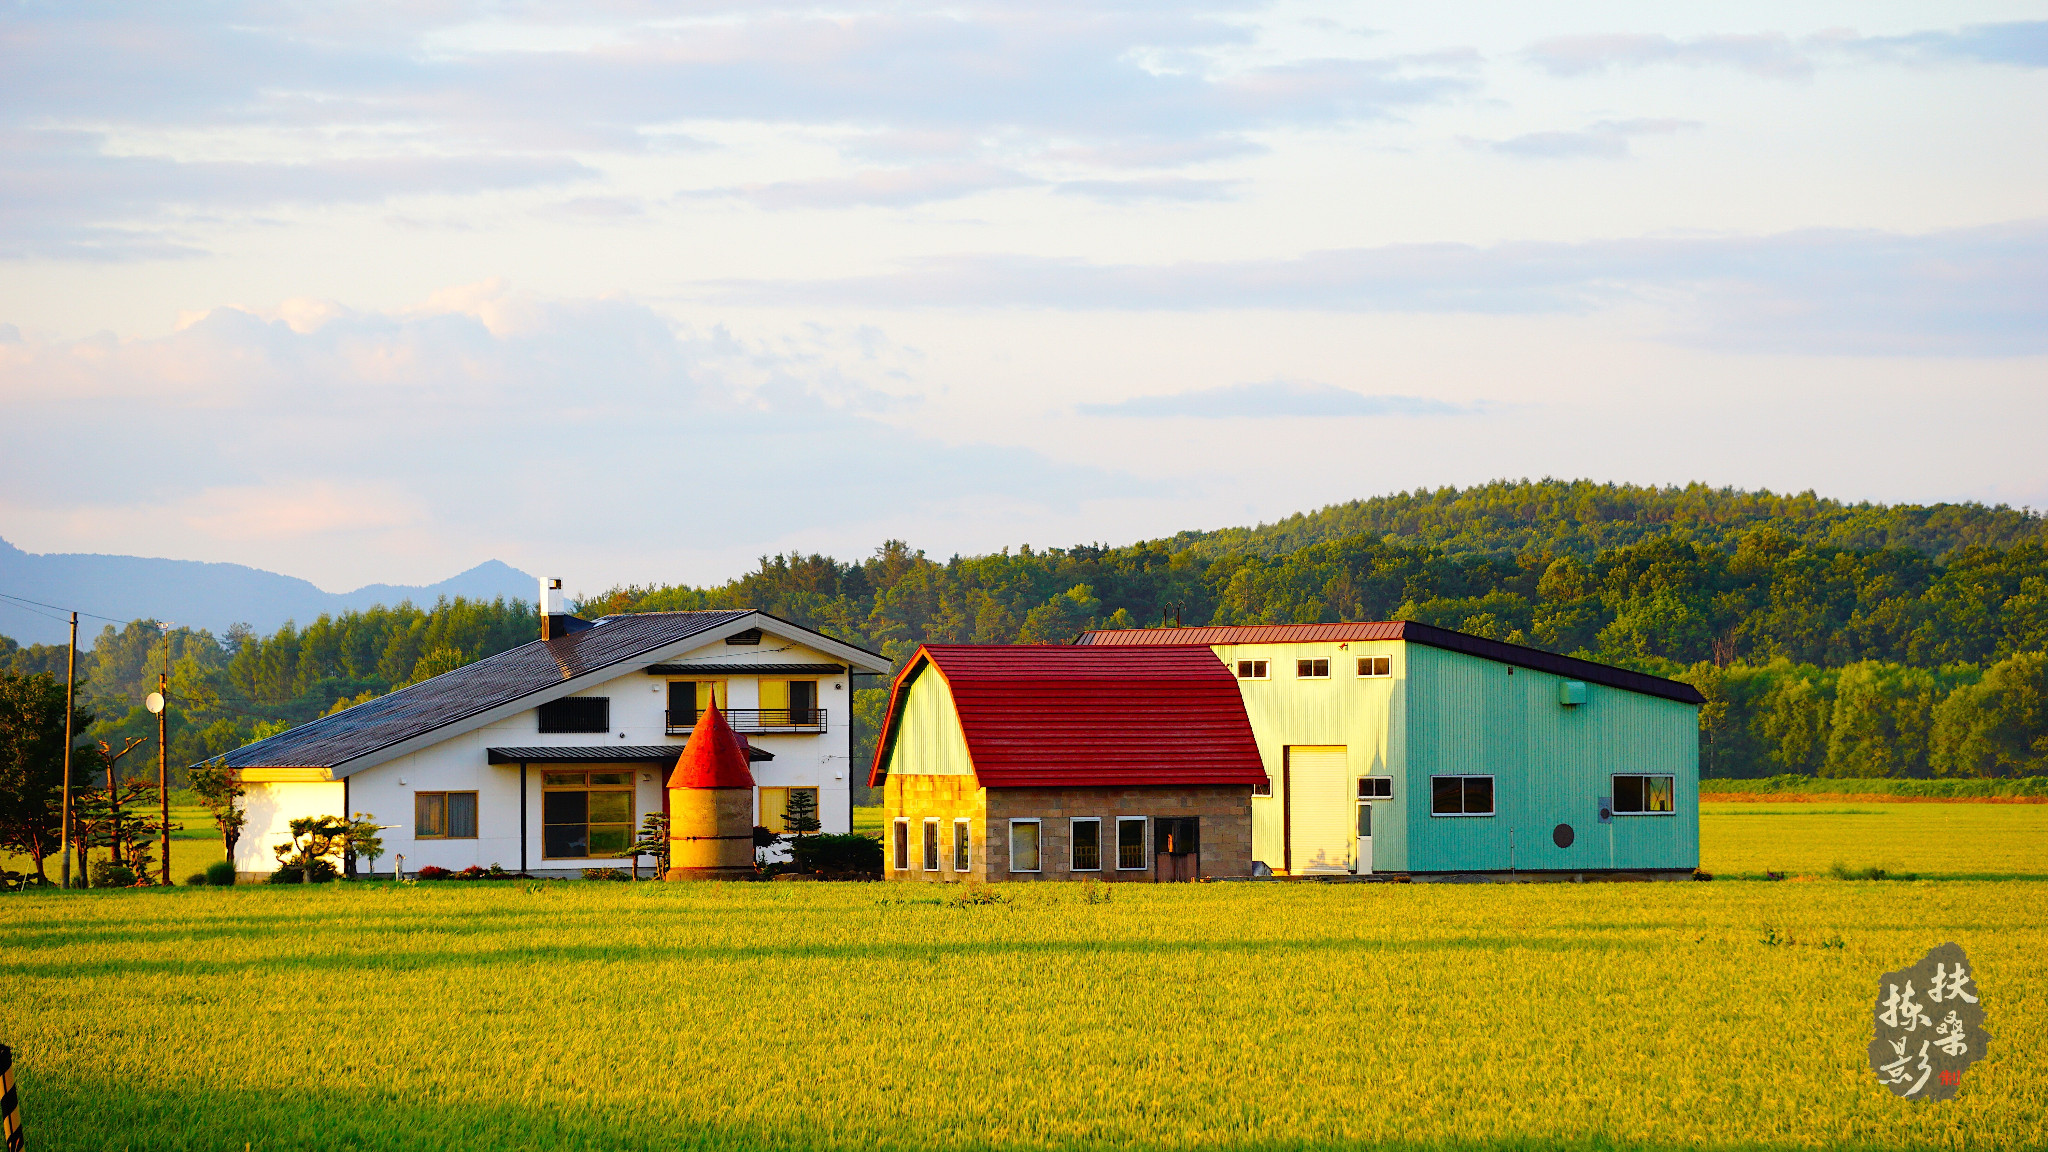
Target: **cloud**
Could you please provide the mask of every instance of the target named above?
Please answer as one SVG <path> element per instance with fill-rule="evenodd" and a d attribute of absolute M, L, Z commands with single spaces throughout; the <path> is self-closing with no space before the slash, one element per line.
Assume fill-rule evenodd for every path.
<path fill-rule="evenodd" d="M 1583 158 L 1620 159 L 1631 155 L 1630 138 L 1646 135 L 1664 135 L 1699 127 L 1698 122 L 1672 119 L 1636 119 L 1619 121 L 1599 121 L 1579 131 L 1550 131 L 1526 134 L 1498 141 L 1482 142 L 1483 146 L 1501 154 L 1523 158 L 1548 159 L 1568 159 Z"/>
<path fill-rule="evenodd" d="M 1261 309 L 1404 313 L 1583 314 L 1623 305 L 1650 306 L 1666 314 L 1668 339 L 1723 349 L 1812 353 L 1991 356 L 2048 353 L 2048 221 L 1912 235 L 1863 230 L 1817 229 L 1754 237 L 1621 239 L 1577 243 L 1407 244 L 1313 252 L 1295 258 L 1121 266 L 1022 256 L 966 256 L 917 260 L 892 273 L 827 281 L 717 282 L 701 286 L 712 297 L 736 303 L 817 303 L 861 307 L 1191 311 Z"/>
<path fill-rule="evenodd" d="M 1933 30 L 1895 36 L 1865 36 L 1841 29 L 1795 38 L 1780 33 L 1730 34 L 1680 38 L 1659 34 L 1613 34 L 1561 37 L 1540 41 L 1524 51 L 1525 58 L 1555 76 L 1575 77 L 1623 68 L 1663 64 L 1733 68 L 1765 78 L 1806 79 L 1822 62 L 1840 59 L 1882 59 L 1916 64 L 1965 63 L 1998 64 L 2025 67 L 2048 67 L 2048 22 L 2014 22 L 1968 26 L 1953 30 Z"/>
<path fill-rule="evenodd" d="M 1369 395 L 1322 383 L 1275 380 L 1261 383 L 1246 383 L 1158 396 L 1142 396 L 1114 403 L 1078 405 L 1076 411 L 1083 415 L 1149 418 L 1182 417 L 1209 419 L 1276 418 L 1290 417 L 1329 418 L 1390 416 L 1405 417 L 1466 414 L 1472 409 L 1441 401 L 1402 395 Z"/>
<path fill-rule="evenodd" d="M 163 338 L 0 342 L 0 513 L 57 531 L 130 539 L 179 532 L 222 547 L 177 546 L 180 554 L 219 552 L 230 542 L 314 537 L 325 546 L 404 556 L 432 538 L 543 539 L 560 548 L 619 549 L 639 535 L 665 549 L 691 538 L 728 549 L 872 520 L 880 509 L 907 516 L 966 499 L 1045 510 L 1149 489 L 1123 473 L 1055 463 L 1027 449 L 928 440 L 876 417 L 902 401 L 900 375 L 916 358 L 866 330 L 805 329 L 774 341 L 745 341 L 722 329 L 690 330 L 628 300 L 545 300 L 488 283 L 455 287 L 411 309 L 359 312 L 320 302 L 288 302 L 269 314 L 217 307 Z M 92 428 L 94 467 L 75 468 L 76 441 L 46 434 L 58 427 Z"/>
<path fill-rule="evenodd" d="M 1163 176 L 1120 180 L 1087 180 L 1062 182 L 1055 189 L 1057 194 L 1080 196 L 1112 202 L 1147 201 L 1216 201 L 1230 199 L 1243 181 Z"/>
<path fill-rule="evenodd" d="M 685 196 L 700 198 L 728 197 L 743 200 L 762 209 L 834 209 L 854 207 L 903 207 L 967 197 L 984 192 L 1031 186 L 1042 182 L 1017 172 L 992 166 L 968 164 L 902 169 L 869 169 L 843 177 L 759 184 L 685 192 Z"/>

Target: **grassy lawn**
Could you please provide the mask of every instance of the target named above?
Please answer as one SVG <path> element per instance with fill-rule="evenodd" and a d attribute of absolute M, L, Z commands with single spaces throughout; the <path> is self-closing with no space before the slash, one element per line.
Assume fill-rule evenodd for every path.
<path fill-rule="evenodd" d="M 2040 1147 L 2048 1102 L 2048 884 L 1957 881 L 1527 886 L 1202 885 L 1120 887 L 1102 904 L 1074 884 L 1010 889 L 1011 903 L 964 907 L 925 887 L 884 884 L 376 884 L 40 894 L 0 900 L 0 1033 L 14 1047 L 32 1149 L 429 1149 L 1262 1147 L 1869 1148 Z M 1947 1105 L 1895 1101 L 1864 1068 L 1875 978 L 1951 938 L 1968 949 L 1987 1001 L 1992 1052 Z"/>

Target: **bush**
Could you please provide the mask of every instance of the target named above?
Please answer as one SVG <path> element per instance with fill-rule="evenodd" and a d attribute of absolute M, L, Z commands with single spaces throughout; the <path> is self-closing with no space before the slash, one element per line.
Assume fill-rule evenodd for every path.
<path fill-rule="evenodd" d="M 208 885 L 208 879 L 205 872 L 191 874 L 185 882 L 186 886 L 196 887 Z"/>
<path fill-rule="evenodd" d="M 205 870 L 206 883 L 210 886 L 233 886 L 238 880 L 236 869 L 232 861 L 223 860 L 210 863 Z"/>
<path fill-rule="evenodd" d="M 90 868 L 91 887 L 97 888 L 130 887 L 136 884 L 136 874 L 127 865 L 108 860 L 94 860 Z"/>
<path fill-rule="evenodd" d="M 861 834 L 801 835 L 790 840 L 795 870 L 808 873 L 845 873 L 880 874 L 883 867 L 883 848 L 879 839 Z"/>
<path fill-rule="evenodd" d="M 582 870 L 583 879 L 592 880 L 632 881 L 632 877 L 628 871 L 616 868 L 587 868 Z"/>
<path fill-rule="evenodd" d="M 297 863 L 283 864 L 271 874 L 268 880 L 268 884 L 295 884 L 304 882 L 307 878 L 304 867 Z M 338 872 L 332 863 L 324 859 L 314 859 L 311 868 L 311 882 L 316 883 L 330 882 L 337 878 Z"/>
<path fill-rule="evenodd" d="M 429 865 L 418 869 L 414 874 L 414 879 L 421 880 L 438 880 L 448 878 L 454 875 L 450 870 L 436 866 Z"/>

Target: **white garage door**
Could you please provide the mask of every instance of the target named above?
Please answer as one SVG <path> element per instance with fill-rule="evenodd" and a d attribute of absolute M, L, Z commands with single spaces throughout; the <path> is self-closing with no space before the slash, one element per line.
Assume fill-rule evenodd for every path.
<path fill-rule="evenodd" d="M 1347 750 L 1345 746 L 1293 746 L 1288 749 L 1289 821 L 1291 828 L 1291 868 L 1294 875 L 1349 873 L 1356 844 L 1356 815 L 1355 782 L 1349 772 Z"/>

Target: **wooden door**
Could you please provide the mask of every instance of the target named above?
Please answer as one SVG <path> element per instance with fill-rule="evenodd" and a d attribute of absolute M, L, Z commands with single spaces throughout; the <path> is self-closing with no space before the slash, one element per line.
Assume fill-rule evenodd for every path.
<path fill-rule="evenodd" d="M 1193 881 L 1199 876 L 1199 817 L 1158 818 L 1154 820 L 1155 881 Z"/>

